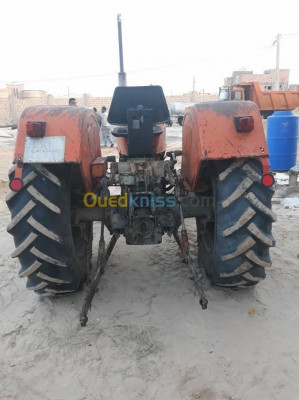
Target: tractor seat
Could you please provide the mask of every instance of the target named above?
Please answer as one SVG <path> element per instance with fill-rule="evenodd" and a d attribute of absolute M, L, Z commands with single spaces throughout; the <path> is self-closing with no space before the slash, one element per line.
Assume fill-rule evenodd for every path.
<path fill-rule="evenodd" d="M 117 126 L 116 128 L 115 126 L 111 132 L 114 137 L 123 137 L 127 138 L 128 136 L 128 127 L 126 126 Z M 155 125 L 153 127 L 153 136 L 158 136 L 162 134 L 163 133 L 163 129 L 159 126 Z"/>

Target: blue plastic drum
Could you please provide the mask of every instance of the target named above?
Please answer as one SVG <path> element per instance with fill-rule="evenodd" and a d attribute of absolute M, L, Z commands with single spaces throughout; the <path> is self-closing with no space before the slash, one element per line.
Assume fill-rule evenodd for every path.
<path fill-rule="evenodd" d="M 294 115 L 291 111 L 277 111 L 271 116 L 267 118 L 267 143 L 270 156 L 270 169 L 273 171 L 287 171 L 291 168 L 296 165 L 298 129 L 298 117 Z"/>

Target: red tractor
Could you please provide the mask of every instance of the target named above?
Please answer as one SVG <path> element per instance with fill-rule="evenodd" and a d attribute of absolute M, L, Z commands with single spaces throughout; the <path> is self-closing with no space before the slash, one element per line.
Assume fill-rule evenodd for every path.
<path fill-rule="evenodd" d="M 268 152 L 259 109 L 253 102 L 244 101 L 200 103 L 187 107 L 184 116 L 182 138 L 182 151 L 166 152 L 166 137 L 165 122 L 170 118 L 162 88 L 158 86 L 141 87 L 117 87 L 114 93 L 108 119 L 118 140 L 119 160 L 112 157 L 102 157 L 96 119 L 92 110 L 83 107 L 41 106 L 26 108 L 20 120 L 12 169 L 10 173 L 10 194 L 6 197 L 12 218 L 7 231 L 13 235 L 16 248 L 11 256 L 19 258 L 21 268 L 18 276 L 27 278 L 27 287 L 39 294 L 62 294 L 81 290 L 90 274 L 90 264 L 93 233 L 93 221 L 101 221 L 101 235 L 97 271 L 89 289 L 81 315 L 81 324 L 86 325 L 87 311 L 114 244 L 120 235 L 124 236 L 128 245 L 160 244 L 165 233 L 174 237 L 191 269 L 203 309 L 208 305 L 203 289 L 201 265 L 213 284 L 226 287 L 241 287 L 254 285 L 265 278 L 265 269 L 271 265 L 269 250 L 275 243 L 271 233 L 271 226 L 276 217 L 271 210 L 274 180 L 269 171 Z M 185 218 L 196 218 L 199 253 L 197 261 L 191 256 L 184 222 Z M 111 239 L 106 249 L 104 239 L 104 226 L 110 233 Z M 109 189 L 115 186 L 120 187 L 120 195 L 112 196 Z M 181 170 L 174 168 L 181 155 Z"/>

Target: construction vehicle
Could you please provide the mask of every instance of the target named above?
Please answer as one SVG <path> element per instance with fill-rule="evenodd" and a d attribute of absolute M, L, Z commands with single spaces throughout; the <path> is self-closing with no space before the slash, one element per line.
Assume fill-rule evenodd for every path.
<path fill-rule="evenodd" d="M 185 109 L 189 103 L 190 104 L 192 103 L 180 102 L 172 102 L 170 106 L 170 112 L 172 119 L 174 116 L 177 120 L 177 122 L 181 127 L 183 123 L 183 121 Z"/>
<path fill-rule="evenodd" d="M 202 308 L 208 308 L 203 282 L 204 270 L 214 285 L 226 287 L 251 287 L 265 278 L 265 269 L 271 265 L 269 248 L 275 244 L 270 230 L 276 215 L 271 211 L 274 178 L 269 172 L 268 152 L 258 107 L 252 102 L 245 101 L 200 103 L 188 106 L 184 113 L 182 150 L 166 152 L 166 131 L 164 122 L 169 119 L 169 112 L 161 86 L 147 86 L 133 87 L 119 86 L 115 90 L 108 116 L 109 123 L 114 126 L 113 133 L 117 140 L 119 158 L 102 156 L 95 114 L 89 108 L 68 106 L 37 106 L 24 109 L 20 119 L 12 168 L 9 174 L 11 192 L 6 196 L 12 219 L 7 228 L 14 238 L 15 249 L 11 257 L 18 257 L 21 268 L 18 276 L 27 278 L 27 288 L 39 294 L 60 295 L 81 290 L 86 282 L 90 282 L 80 316 L 81 325 L 86 326 L 87 313 L 114 246 L 120 236 L 124 237 L 127 245 L 160 245 L 164 234 L 172 236 L 177 243 L 192 274 Z M 100 221 L 100 238 L 97 265 L 93 269 L 91 265 L 91 255 L 94 221 Z M 185 226 L 186 218 L 196 218 L 197 257 L 190 249 L 190 235 Z M 120 195 L 111 195 L 109 188 L 120 187 Z M 111 238 L 106 248 L 104 233 L 106 227 Z M 175 168 L 181 156 L 181 169 Z"/>
<path fill-rule="evenodd" d="M 299 91 L 272 91 L 270 90 L 262 91 L 258 82 L 244 82 L 228 87 L 220 88 L 219 95 L 219 100 L 232 100 L 236 101 L 245 100 L 250 100 L 257 104 L 261 114 L 265 118 L 273 114 L 274 111 L 292 110 L 299 107 Z"/>

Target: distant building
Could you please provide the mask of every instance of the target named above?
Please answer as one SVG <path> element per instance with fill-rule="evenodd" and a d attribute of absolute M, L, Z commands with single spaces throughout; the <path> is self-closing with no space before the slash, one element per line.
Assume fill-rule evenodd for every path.
<path fill-rule="evenodd" d="M 9 93 L 8 89 L 4 88 L 0 88 L 0 99 L 8 99 L 9 97 Z"/>
<path fill-rule="evenodd" d="M 275 69 L 268 69 L 270 70 L 265 70 L 263 74 L 253 74 L 253 71 L 234 71 L 231 77 L 225 78 L 224 83 L 225 86 L 230 86 L 238 84 L 242 82 L 258 82 L 262 90 L 274 90 L 275 84 Z M 289 69 L 279 69 L 279 90 L 289 90 Z"/>
<path fill-rule="evenodd" d="M 20 83 L 8 83 L 10 84 L 6 84 L 6 89 L 0 89 L 1 90 L 4 96 L 4 93 L 7 93 L 7 97 L 12 96 L 17 99 L 28 98 L 42 98 L 46 96 L 46 92 L 42 90 L 24 90 L 24 84 Z M 1 91 L 0 94 L 1 96 Z"/>
<path fill-rule="evenodd" d="M 299 91 L 299 84 L 293 84 L 289 85 L 289 90 L 292 91 Z"/>
<path fill-rule="evenodd" d="M 20 98 L 20 96 L 22 92 L 24 89 L 24 84 L 15 82 L 11 82 L 13 83 L 6 84 L 6 89 L 8 92 L 10 97 L 11 96 L 12 96 L 16 98 Z"/>

